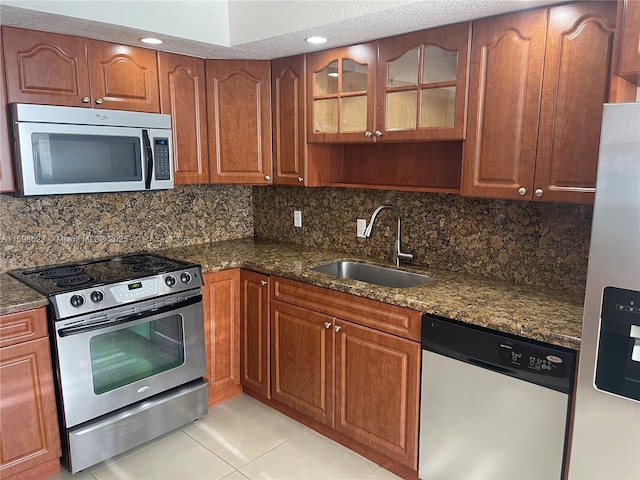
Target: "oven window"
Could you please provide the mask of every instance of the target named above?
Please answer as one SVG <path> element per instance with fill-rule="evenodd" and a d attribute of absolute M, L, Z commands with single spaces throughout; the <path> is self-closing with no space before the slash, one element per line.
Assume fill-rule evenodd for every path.
<path fill-rule="evenodd" d="M 36 184 L 56 184 L 110 182 L 137 181 L 142 179 L 142 168 L 140 140 L 138 137 L 120 137 L 100 135 L 33 133 L 32 138 Z"/>
<path fill-rule="evenodd" d="M 174 315 L 156 320 L 115 331 L 95 336 L 90 341 L 90 348 L 94 393 L 101 394 L 134 382 L 180 366 L 184 363 L 184 345 L 182 317 L 178 315 Z"/>

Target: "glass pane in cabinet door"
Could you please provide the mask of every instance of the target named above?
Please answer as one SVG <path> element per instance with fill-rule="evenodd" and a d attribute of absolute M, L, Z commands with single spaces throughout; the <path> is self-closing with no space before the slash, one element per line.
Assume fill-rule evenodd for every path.
<path fill-rule="evenodd" d="M 442 88 L 426 89 L 422 91 L 422 106 L 420 124 L 421 127 L 454 127 L 456 87 L 446 87 Z"/>
<path fill-rule="evenodd" d="M 417 91 L 412 91 L 387 93 L 386 116 L 386 129 L 416 129 L 417 105 Z"/>
<path fill-rule="evenodd" d="M 315 73 L 314 96 L 318 96 L 329 95 L 338 93 L 338 60 L 331 62 L 325 69 Z"/>
<path fill-rule="evenodd" d="M 387 86 L 390 87 L 417 85 L 418 81 L 419 57 L 419 51 L 417 47 L 411 50 L 410 50 L 398 59 L 388 62 L 388 71 Z"/>
<path fill-rule="evenodd" d="M 327 132 L 338 132 L 338 101 L 337 97 L 332 99 L 318 100 L 314 100 L 314 131 L 318 133 Z"/>
<path fill-rule="evenodd" d="M 350 132 L 365 131 L 367 127 L 367 96 L 363 95 L 362 96 L 346 97 L 342 99 L 342 112 L 340 130 L 342 132 Z"/>
<path fill-rule="evenodd" d="M 425 84 L 452 81 L 456 81 L 457 77 L 457 70 L 458 56 L 457 51 L 448 51 L 435 46 L 430 46 L 424 45 L 424 66 L 422 83 Z"/>
<path fill-rule="evenodd" d="M 342 84 L 342 92 L 367 92 L 367 86 L 368 66 L 359 64 L 351 60 L 346 59 L 342 61 L 342 71 L 343 75 Z"/>

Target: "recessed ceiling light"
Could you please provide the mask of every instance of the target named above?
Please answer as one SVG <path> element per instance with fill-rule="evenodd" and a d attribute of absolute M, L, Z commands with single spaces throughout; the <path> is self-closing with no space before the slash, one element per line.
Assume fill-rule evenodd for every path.
<path fill-rule="evenodd" d="M 157 45 L 158 44 L 162 44 L 163 42 L 162 40 L 155 38 L 150 37 L 146 38 L 141 38 L 140 41 L 144 43 Z"/>
<path fill-rule="evenodd" d="M 323 37 L 317 36 L 313 36 L 306 39 L 307 43 L 318 44 L 326 43 L 327 41 L 327 39 Z"/>

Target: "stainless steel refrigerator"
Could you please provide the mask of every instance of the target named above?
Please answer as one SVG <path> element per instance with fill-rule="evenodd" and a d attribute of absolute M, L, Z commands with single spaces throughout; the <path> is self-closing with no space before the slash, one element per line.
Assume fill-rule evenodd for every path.
<path fill-rule="evenodd" d="M 585 300 L 574 423 L 570 457 L 569 479 L 640 479 L 640 103 L 606 104 L 604 108 Z"/>

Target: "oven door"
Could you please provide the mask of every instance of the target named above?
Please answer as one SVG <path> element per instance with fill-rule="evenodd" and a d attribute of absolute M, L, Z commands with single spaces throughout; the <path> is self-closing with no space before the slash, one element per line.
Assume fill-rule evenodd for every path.
<path fill-rule="evenodd" d="M 59 389 L 66 428 L 71 427 L 202 377 L 205 373 L 206 365 L 204 341 L 204 319 L 201 291 L 196 291 L 143 302 L 94 314 L 55 322 L 55 347 L 60 384 Z"/>

